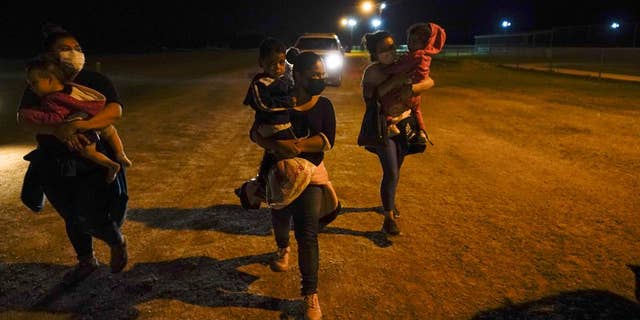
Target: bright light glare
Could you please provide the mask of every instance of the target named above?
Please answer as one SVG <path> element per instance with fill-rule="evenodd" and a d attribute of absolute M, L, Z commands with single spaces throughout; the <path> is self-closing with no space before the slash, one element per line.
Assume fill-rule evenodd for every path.
<path fill-rule="evenodd" d="M 382 23 L 380 19 L 376 18 L 374 18 L 371 22 L 371 23 L 374 28 L 379 28 Z"/>
<path fill-rule="evenodd" d="M 341 26 L 347 26 L 348 22 L 348 19 L 346 18 L 342 18 L 340 21 Z"/>
<path fill-rule="evenodd" d="M 348 24 L 351 28 L 352 27 L 356 26 L 357 22 L 355 19 L 352 18 L 348 20 Z"/>
<path fill-rule="evenodd" d="M 620 24 L 616 22 L 614 22 L 611 24 L 611 28 L 614 29 L 618 29 L 620 26 Z"/>
<path fill-rule="evenodd" d="M 341 68 L 343 63 L 343 57 L 337 54 L 332 54 L 327 56 L 326 56 L 325 60 L 326 68 L 330 70 L 335 70 Z"/>
<path fill-rule="evenodd" d="M 366 1 L 361 4 L 361 9 L 364 13 L 368 13 L 372 12 L 372 11 L 374 7 L 373 2 L 369 1 Z"/>
<path fill-rule="evenodd" d="M 23 156 L 27 154 L 28 152 L 34 148 L 27 146 L 10 145 L 0 147 L 0 174 L 4 180 L 4 174 L 6 173 L 15 172 L 18 168 L 18 171 L 22 170 L 22 167 L 26 167 L 29 163 L 27 161 L 23 160 Z M 8 172 L 2 172 L 6 170 Z"/>
<path fill-rule="evenodd" d="M 506 20 L 502 21 L 502 24 L 501 24 L 503 28 L 506 28 L 511 26 L 511 22 Z"/>
<path fill-rule="evenodd" d="M 382 10 L 386 9 L 386 3 L 381 3 L 380 5 L 380 9 L 382 9 Z"/>

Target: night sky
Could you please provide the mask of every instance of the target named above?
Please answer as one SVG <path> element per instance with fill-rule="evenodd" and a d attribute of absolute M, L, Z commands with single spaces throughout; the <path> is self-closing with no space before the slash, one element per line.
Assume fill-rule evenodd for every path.
<path fill-rule="evenodd" d="M 338 32 L 344 42 L 348 42 L 349 33 L 338 25 L 341 16 L 357 13 L 357 1 L 337 1 L 333 0 L 307 1 L 281 0 L 263 1 L 232 0 L 233 5 L 215 1 L 176 1 L 160 5 L 158 1 L 119 2 L 115 1 L 53 2 L 44 5 L 31 1 L 10 2 L 5 0 L 0 6 L 0 35 L 3 44 L 2 57 L 32 55 L 40 49 L 42 23 L 55 22 L 76 34 L 87 51 L 96 53 L 157 51 L 163 48 L 194 48 L 229 44 L 247 37 L 275 36 L 291 44 L 301 32 Z M 554 0 L 528 1 L 396 0 L 389 0 L 383 14 L 383 27 L 404 41 L 404 31 L 412 22 L 433 21 L 446 28 L 449 44 L 472 44 L 474 35 L 500 32 L 499 23 L 505 17 L 513 22 L 511 32 L 539 30 L 559 26 L 609 23 L 615 18 L 626 27 L 640 21 L 640 1 L 595 1 L 593 5 L 582 1 Z M 371 31 L 368 22 L 362 21 L 354 31 L 354 38 L 358 38 L 365 32 Z"/>

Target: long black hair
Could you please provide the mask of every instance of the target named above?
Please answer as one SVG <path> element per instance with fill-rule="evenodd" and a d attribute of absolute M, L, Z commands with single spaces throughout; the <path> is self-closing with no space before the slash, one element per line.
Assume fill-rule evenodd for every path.
<path fill-rule="evenodd" d="M 368 33 L 363 36 L 362 41 L 362 46 L 366 48 L 369 53 L 372 62 L 378 61 L 378 58 L 376 50 L 378 44 L 387 37 L 391 37 L 390 33 L 386 31 L 378 31 L 374 33 Z"/>
<path fill-rule="evenodd" d="M 289 62 L 293 64 L 293 72 L 303 72 L 308 70 L 312 68 L 321 58 L 318 54 L 310 51 L 307 51 L 297 54 L 294 52 L 289 53 L 287 59 Z"/>
<path fill-rule="evenodd" d="M 53 51 L 53 47 L 56 42 L 60 39 L 67 38 L 72 38 L 77 40 L 75 36 L 60 26 L 55 24 L 50 23 L 46 23 L 42 28 L 42 32 L 44 39 L 42 44 L 44 52 Z"/>

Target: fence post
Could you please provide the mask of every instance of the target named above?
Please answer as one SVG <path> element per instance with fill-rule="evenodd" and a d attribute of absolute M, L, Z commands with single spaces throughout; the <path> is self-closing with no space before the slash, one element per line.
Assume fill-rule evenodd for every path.
<path fill-rule="evenodd" d="M 600 57 L 600 65 L 598 78 L 601 79 L 602 79 L 602 75 L 604 66 L 604 48 L 601 48 Z"/>
<path fill-rule="evenodd" d="M 636 42 L 638 30 L 638 27 L 639 23 L 636 23 L 634 28 L 633 43 L 632 47 L 636 48 Z"/>
<path fill-rule="evenodd" d="M 549 71 L 553 72 L 553 42 L 555 30 L 556 29 L 552 28 L 551 32 L 549 50 Z"/>

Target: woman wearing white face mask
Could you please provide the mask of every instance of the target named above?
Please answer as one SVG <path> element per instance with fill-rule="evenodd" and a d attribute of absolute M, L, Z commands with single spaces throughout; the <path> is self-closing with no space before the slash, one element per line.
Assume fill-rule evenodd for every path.
<path fill-rule="evenodd" d="M 380 189 L 380 194 L 383 206 L 384 221 L 382 231 L 390 235 L 399 235 L 400 231 L 397 222 L 399 214 L 395 204 L 396 191 L 399 180 L 400 169 L 408 150 L 400 134 L 390 138 L 387 133 L 386 124 L 383 126 L 372 117 L 370 118 L 365 114 L 358 143 L 365 146 L 367 150 L 376 153 L 380 161 L 383 173 Z M 383 31 L 367 34 L 363 39 L 363 43 L 369 53 L 372 63 L 365 69 L 362 80 L 362 90 L 367 112 L 371 114 L 379 112 L 381 98 L 379 92 L 384 92 L 383 88 L 408 82 L 407 75 L 398 75 L 389 77 L 384 71 L 385 66 L 393 64 L 396 59 L 396 46 L 390 33 Z M 435 84 L 431 78 L 427 78 L 418 84 L 405 84 L 402 88 L 400 95 L 400 100 L 406 100 L 412 95 L 417 95 L 431 88 Z M 379 114 L 378 117 L 385 121 L 383 115 Z"/>
<path fill-rule="evenodd" d="M 49 27 L 45 31 L 44 48 L 48 55 L 60 59 L 66 82 L 73 82 L 98 91 L 107 98 L 104 109 L 88 120 L 79 120 L 56 126 L 38 124 L 21 115 L 21 110 L 39 106 L 39 97 L 29 88 L 25 89 L 18 111 L 18 119 L 21 126 L 35 132 L 38 144 L 38 148 L 25 157 L 30 163 L 24 182 L 22 198 L 26 205 L 34 210 L 42 208 L 44 194 L 52 205 L 64 219 L 67 235 L 76 252 L 79 264 L 64 276 L 63 283 L 69 285 L 84 279 L 99 267 L 94 254 L 92 244 L 93 237 L 103 240 L 111 247 L 111 272 L 123 271 L 128 259 L 125 240 L 119 229 L 124 221 L 128 199 L 126 179 L 124 170 L 120 170 L 112 183 L 105 183 L 103 168 L 82 159 L 75 151 L 80 149 L 89 142 L 80 132 L 86 130 L 97 130 L 111 125 L 121 118 L 122 108 L 117 92 L 111 81 L 102 74 L 84 69 L 84 55 L 76 37 L 58 27 Z M 96 148 L 113 160 L 117 160 L 112 149 L 108 144 L 97 141 Z"/>

